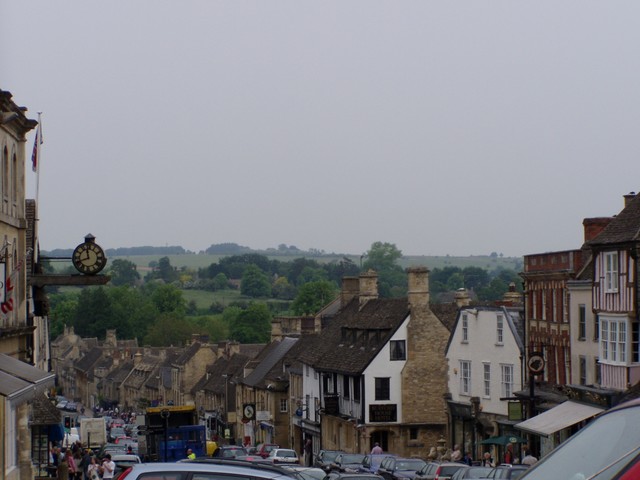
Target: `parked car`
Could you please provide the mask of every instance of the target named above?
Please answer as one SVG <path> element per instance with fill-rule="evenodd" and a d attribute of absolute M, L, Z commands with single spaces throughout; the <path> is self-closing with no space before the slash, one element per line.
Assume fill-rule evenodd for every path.
<path fill-rule="evenodd" d="M 77 412 L 77 410 L 78 406 L 76 402 L 68 401 L 63 408 L 66 411 L 73 412 Z"/>
<path fill-rule="evenodd" d="M 520 478 L 525 474 L 529 467 L 527 466 L 521 465 L 501 464 L 493 469 L 489 474 L 487 478 L 494 479 L 502 479 L 515 480 Z M 556 480 L 556 476 L 552 478 Z"/>
<path fill-rule="evenodd" d="M 333 471 L 345 472 L 350 473 L 359 473 L 359 471 L 365 456 L 364 454 L 360 454 L 340 453 L 335 458 L 331 464 L 329 468 Z"/>
<path fill-rule="evenodd" d="M 475 466 L 471 466 L 470 468 L 458 470 L 451 478 L 451 480 L 475 480 L 487 478 L 491 471 L 492 471 L 492 467 Z"/>
<path fill-rule="evenodd" d="M 60 409 L 64 409 L 68 402 L 68 400 L 63 397 L 59 397 L 56 404 L 56 408 Z"/>
<path fill-rule="evenodd" d="M 275 464 L 299 464 L 299 458 L 297 452 L 292 449 L 276 448 L 271 450 L 267 458 L 265 459 Z"/>
<path fill-rule="evenodd" d="M 469 468 L 469 466 L 465 464 L 457 462 L 448 462 L 436 463 L 430 462 L 427 468 L 420 470 L 415 477 L 416 480 L 450 480 L 453 475 L 459 470 Z"/>
<path fill-rule="evenodd" d="M 364 458 L 360 467 L 359 472 L 364 473 L 377 473 L 380 464 L 384 458 L 391 456 L 396 456 L 389 454 L 367 454 Z"/>
<path fill-rule="evenodd" d="M 640 478 L 640 399 L 635 399 L 608 410 L 601 414 L 533 466 L 523 475 L 522 480 L 539 480 L 551 478 L 555 480 L 580 479 L 634 480 Z"/>
<path fill-rule="evenodd" d="M 186 462 L 166 463 L 161 462 L 155 463 L 141 463 L 128 468 L 122 473 L 118 480 L 167 479 L 185 479 L 195 477 L 201 479 L 223 478 L 227 480 L 248 480 L 292 480 L 294 474 L 279 467 L 259 463 L 255 464 L 233 460 L 220 460 L 207 457 Z"/>
<path fill-rule="evenodd" d="M 234 458 L 238 456 L 246 456 L 247 452 L 242 446 L 236 445 L 220 445 L 215 451 L 213 455 L 214 458 Z"/>
<path fill-rule="evenodd" d="M 375 474 L 361 473 L 353 473 L 339 472 L 335 471 L 330 473 L 326 476 L 324 480 L 385 480 L 380 476 Z"/>
<path fill-rule="evenodd" d="M 108 435 L 108 441 L 115 443 L 115 440 L 120 437 L 127 437 L 126 433 L 124 429 L 120 427 L 113 427 L 109 430 Z"/>
<path fill-rule="evenodd" d="M 114 472 L 114 479 L 119 479 L 124 471 L 125 470 L 133 465 L 141 463 L 141 459 L 138 455 L 130 454 L 116 454 L 112 456 L 112 460 L 115 464 L 116 468 Z"/>
<path fill-rule="evenodd" d="M 380 475 L 387 480 L 398 480 L 411 479 L 415 478 L 417 472 L 425 466 L 426 462 L 423 460 L 415 458 L 406 458 L 389 456 L 382 461 L 378 470 L 378 475 Z"/>
<path fill-rule="evenodd" d="M 260 443 L 262 444 L 258 444 L 255 448 L 255 451 L 249 453 L 253 453 L 259 455 L 264 458 L 268 457 L 270 452 L 274 449 L 276 448 L 280 448 L 280 445 L 271 443 Z"/>
<path fill-rule="evenodd" d="M 338 450 L 320 450 L 316 457 L 315 456 L 314 466 L 323 469 L 327 474 L 330 470 L 331 463 L 337 455 L 345 452 Z"/>
<path fill-rule="evenodd" d="M 289 464 L 284 464 L 281 468 L 297 473 L 301 480 L 322 480 L 326 477 L 326 472 L 320 468 Z"/>

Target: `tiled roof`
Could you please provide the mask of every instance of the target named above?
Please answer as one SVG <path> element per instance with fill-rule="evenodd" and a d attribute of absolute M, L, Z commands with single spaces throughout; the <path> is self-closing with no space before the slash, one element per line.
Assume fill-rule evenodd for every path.
<path fill-rule="evenodd" d="M 611 221 L 597 237 L 590 241 L 587 245 L 595 246 L 616 244 L 640 241 L 640 194 L 636 194 L 636 196 L 628 202 L 627 206 L 616 216 Z"/>
<path fill-rule="evenodd" d="M 47 398 L 43 393 L 35 397 L 31 405 L 33 416 L 32 420 L 30 421 L 31 425 L 36 425 L 40 426 L 49 425 L 57 425 L 61 423 L 61 414 L 60 410 L 56 408 L 49 398 Z"/>
<path fill-rule="evenodd" d="M 317 340 L 311 340 L 309 347 L 304 353 L 303 358 L 310 359 L 313 366 L 319 370 L 339 372 L 349 375 L 360 375 L 388 341 L 393 334 L 407 318 L 410 312 L 406 298 L 382 299 L 369 300 L 364 306 L 360 307 L 359 300 L 355 297 L 339 312 L 335 316 L 331 322 L 322 332 Z"/>
<path fill-rule="evenodd" d="M 101 349 L 97 348 L 92 348 L 83 356 L 75 363 L 75 368 L 80 371 L 87 373 L 97 364 L 102 357 L 102 353 Z"/>
<path fill-rule="evenodd" d="M 286 354 L 289 350 L 298 340 L 297 338 L 285 337 L 280 341 L 273 342 L 267 345 L 255 360 L 255 368 L 247 377 L 242 380 L 242 383 L 254 387 L 262 384 L 266 376 L 271 370 Z"/>

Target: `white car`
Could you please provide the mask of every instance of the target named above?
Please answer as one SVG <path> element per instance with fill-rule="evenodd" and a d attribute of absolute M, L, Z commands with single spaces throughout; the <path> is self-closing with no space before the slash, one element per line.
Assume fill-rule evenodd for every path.
<path fill-rule="evenodd" d="M 276 464 L 295 464 L 299 463 L 299 458 L 295 450 L 291 449 L 276 448 L 270 451 L 268 456 L 266 459 L 270 462 Z"/>

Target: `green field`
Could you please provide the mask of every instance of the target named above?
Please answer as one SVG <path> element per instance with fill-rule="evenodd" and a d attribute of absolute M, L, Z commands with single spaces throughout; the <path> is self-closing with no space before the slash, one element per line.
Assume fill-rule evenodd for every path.
<path fill-rule="evenodd" d="M 444 256 L 406 256 L 401 259 L 399 263 L 404 268 L 412 266 L 425 266 L 431 269 L 452 266 L 462 268 L 473 266 L 493 270 L 501 268 L 520 271 L 522 267 L 522 257 L 514 257 L 468 256 L 464 257 Z M 152 262 L 157 262 L 160 258 L 167 256 L 174 267 L 192 269 L 204 268 L 219 261 L 222 255 L 194 254 L 185 254 L 181 255 L 148 255 L 115 257 L 110 259 L 120 258 L 128 260 L 136 264 L 142 276 Z M 333 256 L 325 255 L 323 256 L 306 256 L 305 258 L 312 259 L 322 263 L 338 262 L 346 256 L 339 255 Z M 283 262 L 292 261 L 300 256 L 275 255 L 266 257 L 273 260 L 278 260 Z M 356 265 L 360 264 L 360 256 L 352 255 L 347 255 Z"/>

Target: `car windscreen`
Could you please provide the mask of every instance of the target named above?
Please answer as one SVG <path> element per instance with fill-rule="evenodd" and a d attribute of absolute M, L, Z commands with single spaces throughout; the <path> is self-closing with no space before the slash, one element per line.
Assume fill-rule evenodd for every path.
<path fill-rule="evenodd" d="M 395 470 L 402 470 L 417 471 L 424 467 L 425 462 L 421 460 L 400 460 L 396 462 Z"/>

